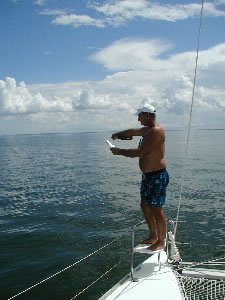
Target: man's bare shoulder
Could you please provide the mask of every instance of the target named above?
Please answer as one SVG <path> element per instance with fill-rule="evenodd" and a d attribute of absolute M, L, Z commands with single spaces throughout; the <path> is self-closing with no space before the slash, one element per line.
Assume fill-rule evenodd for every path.
<path fill-rule="evenodd" d="M 164 130 L 161 126 L 157 125 L 155 126 L 150 129 L 149 130 L 146 135 L 146 137 L 148 137 L 152 139 L 160 140 L 163 139 L 164 141 L 165 137 L 165 134 Z"/>
<path fill-rule="evenodd" d="M 164 129 L 160 126 L 158 125 L 156 125 L 150 128 L 148 127 L 143 127 L 145 131 L 146 134 L 155 134 L 155 133 L 157 134 L 164 133 Z"/>
<path fill-rule="evenodd" d="M 151 128 L 151 132 L 159 134 L 163 134 L 162 133 L 164 134 L 164 130 L 161 126 L 157 125 Z"/>
<path fill-rule="evenodd" d="M 131 129 L 132 131 L 132 135 L 135 136 L 146 136 L 148 134 L 149 130 L 150 129 L 146 126 L 139 128 Z"/>

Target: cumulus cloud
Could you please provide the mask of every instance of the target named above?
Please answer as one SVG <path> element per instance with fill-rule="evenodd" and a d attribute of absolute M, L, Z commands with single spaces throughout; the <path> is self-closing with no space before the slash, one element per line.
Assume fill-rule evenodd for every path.
<path fill-rule="evenodd" d="M 52 123 L 56 122 L 63 129 L 76 127 L 85 130 L 98 129 L 111 129 L 138 126 L 137 121 L 133 114 L 143 99 L 147 99 L 157 110 L 167 128 L 176 128 L 177 124 L 184 127 L 190 108 L 192 93 L 196 53 L 191 51 L 175 54 L 165 55 L 172 45 L 166 41 L 125 39 L 113 43 L 95 54 L 94 59 L 114 72 L 100 81 L 67 82 L 58 84 L 52 84 L 32 85 L 28 86 L 23 82 L 17 84 L 15 79 L 9 78 L 0 81 L 0 116 L 29 115 L 31 120 L 36 122 L 48 120 L 50 111 Z M 199 61 L 195 94 L 194 110 L 198 116 L 196 123 L 204 127 L 210 127 L 210 116 L 215 127 L 224 127 L 224 125 L 216 125 L 215 121 L 219 115 L 218 124 L 222 124 L 223 117 L 225 113 L 225 91 L 224 87 L 225 69 L 225 42 L 218 45 L 199 52 Z M 204 118 L 207 114 L 207 124 Z M 131 67 L 133 61 L 135 68 Z M 91 121 L 88 119 L 91 114 Z M 87 128 L 87 118 L 89 122 Z"/>
<path fill-rule="evenodd" d="M 24 114 L 37 113 L 44 111 L 45 112 L 71 111 L 72 107 L 71 103 L 66 98 L 62 100 L 62 99 L 56 96 L 53 99 L 49 100 L 44 97 L 39 93 L 32 95 L 27 88 L 25 82 L 20 82 L 17 86 L 16 80 L 12 78 L 7 77 L 5 81 L 0 80 L 0 115 L 20 114 Z"/>
<path fill-rule="evenodd" d="M 103 85 L 114 88 L 114 92 L 123 93 L 128 93 L 134 102 L 139 98 L 150 96 L 155 99 L 153 105 L 160 108 L 178 115 L 187 112 L 191 102 L 196 52 L 187 52 L 171 55 L 163 58 L 160 56 L 172 46 L 162 41 L 157 45 L 156 41 L 147 40 L 143 41 L 126 39 L 116 42 L 95 54 L 92 58 L 101 63 L 108 69 L 119 72 L 106 78 Z M 214 110 L 221 111 L 225 111 L 225 92 L 224 88 L 225 66 L 225 44 L 220 44 L 207 50 L 200 51 L 199 55 L 198 72 L 196 91 L 197 110 L 209 111 L 213 106 Z M 129 69 L 134 71 L 125 72 L 120 71 L 125 70 Z M 146 51 L 142 49 L 146 47 Z"/>
<path fill-rule="evenodd" d="M 88 26 L 104 27 L 104 22 L 103 24 L 102 20 L 95 19 L 87 15 L 80 15 L 74 14 L 70 14 L 68 15 L 61 15 L 55 18 L 52 22 L 53 24 L 62 25 L 72 25 L 73 27 Z"/>
<path fill-rule="evenodd" d="M 95 91 L 88 89 L 90 90 L 83 90 L 79 95 L 79 96 L 74 98 L 73 101 L 73 107 L 76 109 L 82 110 L 85 109 L 105 109 L 110 107 L 110 104 L 108 95 L 100 95 L 96 96 L 94 92 Z"/>
<path fill-rule="evenodd" d="M 64 94 L 60 96 L 56 94 L 48 97 L 44 96 L 39 92 L 35 93 L 31 93 L 25 83 L 21 81 L 18 85 L 14 78 L 7 77 L 5 81 L 0 80 L 0 115 L 30 114 L 46 113 L 51 112 L 72 112 L 76 110 L 87 110 L 85 109 L 99 110 L 109 108 L 110 106 L 109 98 L 107 94 L 101 95 L 102 94 L 97 94 L 91 89 L 86 86 L 82 88 L 77 88 L 68 95 Z"/>
<path fill-rule="evenodd" d="M 166 51 L 170 50 L 171 44 L 166 41 L 128 39 L 124 39 L 113 43 L 95 54 L 93 58 L 115 73 L 107 76 L 102 81 L 73 83 L 66 83 L 49 87 L 45 86 L 44 91 L 50 90 L 51 99 L 56 92 L 60 98 L 66 97 L 71 100 L 74 111 L 78 110 L 87 111 L 92 109 L 97 113 L 104 108 L 104 114 L 110 114 L 114 113 L 116 117 L 125 113 L 132 114 L 142 100 L 150 97 L 150 103 L 155 106 L 158 110 L 178 116 L 189 112 L 192 94 L 194 72 L 196 53 L 192 51 L 169 55 L 165 56 Z M 225 91 L 224 87 L 225 69 L 225 44 L 220 44 L 199 52 L 199 57 L 195 95 L 196 110 L 200 112 L 206 111 L 225 112 Z M 40 91 L 40 86 L 35 90 Z"/>
<path fill-rule="evenodd" d="M 171 43 L 157 39 L 152 40 L 130 39 L 123 39 L 113 43 L 113 44 L 101 50 L 91 57 L 94 60 L 102 64 L 107 68 L 111 70 L 124 70 L 149 69 L 154 69 L 157 62 L 157 57 L 161 54 L 168 50 L 172 47 Z"/>
<path fill-rule="evenodd" d="M 181 74 L 179 73 L 189 74 L 193 73 L 195 64 L 196 52 L 194 51 L 172 54 L 168 52 L 173 46 L 171 43 L 165 40 L 146 40 L 134 39 L 128 38 L 130 39 L 123 39 L 115 42 L 91 56 L 90 58 L 101 64 L 106 68 L 113 71 L 132 70 L 155 71 L 163 72 L 163 74 L 172 73 Z M 210 72 L 218 72 L 222 74 L 224 72 L 225 62 L 225 44 L 223 43 L 199 52 L 199 60 L 198 71 L 201 75 L 199 81 L 203 76 L 205 80 L 207 76 L 212 77 Z M 221 81 L 216 78 L 217 85 L 220 85 Z M 208 81 L 207 85 L 211 83 Z M 216 84 L 214 80 L 212 81 Z"/>

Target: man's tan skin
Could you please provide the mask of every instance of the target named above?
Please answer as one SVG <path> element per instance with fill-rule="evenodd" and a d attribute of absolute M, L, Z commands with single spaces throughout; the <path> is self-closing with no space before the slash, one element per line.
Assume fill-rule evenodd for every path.
<path fill-rule="evenodd" d="M 142 144 L 136 149 L 129 149 L 111 148 L 112 153 L 115 155 L 120 155 L 133 158 L 135 157 L 139 157 L 139 166 L 142 172 L 146 173 L 162 169 L 166 167 L 166 163 L 164 158 L 165 148 L 165 134 L 163 129 L 157 124 L 155 119 L 155 115 L 147 112 L 143 112 L 138 115 L 138 120 L 144 127 L 136 129 L 130 129 L 119 132 L 112 135 L 112 139 L 114 140 L 121 136 L 129 137 L 134 136 L 142 136 L 143 140 Z M 165 248 L 166 226 L 166 218 L 162 207 L 152 207 L 144 201 L 141 201 L 141 207 L 143 212 L 150 231 L 150 236 L 146 239 L 140 242 L 146 244 L 151 244 L 151 246 L 147 248 L 153 251 Z"/>

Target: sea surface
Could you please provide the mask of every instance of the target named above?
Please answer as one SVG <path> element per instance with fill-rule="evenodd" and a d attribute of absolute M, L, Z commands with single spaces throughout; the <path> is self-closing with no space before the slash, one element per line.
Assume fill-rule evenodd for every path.
<path fill-rule="evenodd" d="M 139 189 L 141 177 L 137 158 L 129 158 L 112 155 L 105 141 L 111 137 L 111 132 L 100 133 L 49 134 L 31 135 L 0 136 L 0 293 L 0 299 L 5 300 L 15 295 L 58 272 L 60 273 L 14 299 L 63 300 L 71 299 L 120 261 L 117 266 L 80 295 L 77 299 L 97 299 L 130 271 L 131 227 L 144 219 L 140 209 Z M 225 256 L 225 130 L 192 130 L 190 137 L 181 201 L 177 239 L 181 256 L 184 261 L 204 261 Z M 167 168 L 170 175 L 165 212 L 168 219 L 175 220 L 180 196 L 187 133 L 183 131 L 166 131 L 166 150 Z M 123 148 L 132 148 L 138 145 L 139 139 L 135 137 L 132 141 L 114 141 L 117 146 Z M 147 228 L 144 224 L 136 233 L 136 242 L 148 235 Z M 85 259 L 82 259 L 117 238 L 115 242 Z M 136 255 L 135 264 L 144 258 Z M 74 264 L 81 259 L 79 264 Z M 65 272 L 59 272 L 66 268 Z"/>

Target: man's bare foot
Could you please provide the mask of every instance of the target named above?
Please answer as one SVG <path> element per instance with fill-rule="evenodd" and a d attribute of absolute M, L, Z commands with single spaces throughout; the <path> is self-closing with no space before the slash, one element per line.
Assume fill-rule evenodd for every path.
<path fill-rule="evenodd" d="M 156 243 L 151 245 L 151 246 L 146 249 L 150 250 L 155 251 L 157 250 L 161 250 L 165 248 L 165 243 L 163 242 L 158 242 L 160 241 L 156 242 Z"/>
<path fill-rule="evenodd" d="M 148 238 L 147 238 L 143 240 L 142 240 L 138 243 L 143 244 L 149 244 L 153 245 L 157 243 L 157 239 L 150 237 Z"/>

